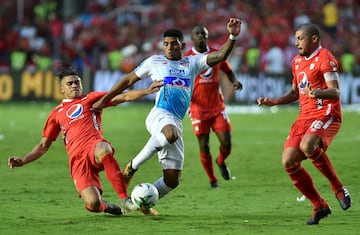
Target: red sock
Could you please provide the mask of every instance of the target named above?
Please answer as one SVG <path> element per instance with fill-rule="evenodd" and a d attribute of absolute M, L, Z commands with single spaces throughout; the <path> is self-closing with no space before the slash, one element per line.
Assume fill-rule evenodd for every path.
<path fill-rule="evenodd" d="M 231 149 L 226 149 L 220 146 L 219 151 L 219 155 L 217 159 L 218 164 L 222 165 L 223 164 L 224 164 L 225 159 L 230 155 L 231 151 Z"/>
<path fill-rule="evenodd" d="M 106 207 L 106 205 L 102 200 L 101 203 L 99 210 L 97 210 L 97 211 L 92 209 L 86 205 L 85 206 L 86 209 L 91 212 L 95 212 L 96 213 L 105 211 Z"/>
<path fill-rule="evenodd" d="M 313 160 L 312 161 L 313 165 L 328 179 L 331 185 L 332 189 L 336 194 L 337 190 L 341 189 L 343 186 L 336 174 L 336 173 L 333 166 L 330 161 L 326 153 L 319 147 L 315 149 L 315 151 L 309 156 L 308 157 Z"/>
<path fill-rule="evenodd" d="M 311 177 L 306 170 L 302 167 L 300 163 L 296 165 L 285 169 L 288 174 L 293 182 L 293 183 L 303 195 L 311 201 L 314 206 L 314 208 L 318 208 L 322 205 L 322 201 L 323 201 L 321 197 L 315 188 Z"/>
<path fill-rule="evenodd" d="M 128 196 L 125 182 L 118 163 L 114 157 L 112 153 L 110 153 L 103 158 L 102 162 L 107 177 L 110 182 L 121 200 Z"/>
<path fill-rule="evenodd" d="M 217 179 L 214 174 L 214 170 L 212 161 L 212 157 L 210 153 L 209 154 L 201 153 L 200 154 L 200 159 L 204 169 L 205 169 L 206 174 L 207 174 L 210 181 L 211 182 L 216 182 L 217 180 Z"/>

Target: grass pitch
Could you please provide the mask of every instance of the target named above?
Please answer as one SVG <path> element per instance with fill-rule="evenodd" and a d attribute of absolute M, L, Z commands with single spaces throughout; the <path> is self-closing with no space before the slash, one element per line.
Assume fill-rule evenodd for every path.
<path fill-rule="evenodd" d="M 296 198 L 301 196 L 292 184 L 281 165 L 282 146 L 292 123 L 297 114 L 297 108 L 285 106 L 274 113 L 268 108 L 255 108 L 264 110 L 258 114 L 230 113 L 233 129 L 232 136 L 233 150 L 227 162 L 235 179 L 226 182 L 221 178 L 219 170 L 215 168 L 220 184 L 219 189 L 211 189 L 199 159 L 197 142 L 192 132 L 189 119 L 184 118 L 185 164 L 180 186 L 158 202 L 155 208 L 159 211 L 160 215 L 156 217 L 147 217 L 139 213 L 130 213 L 121 217 L 90 213 L 85 210 L 82 200 L 78 196 L 69 174 L 67 156 L 60 137 L 42 158 L 21 168 L 11 169 L 7 168 L 7 158 L 12 155 L 23 156 L 41 139 L 41 131 L 48 113 L 57 104 L 49 103 L 2 103 L 0 107 L 0 145 L 2 164 L 0 164 L 0 228 L 1 234 L 50 234 L 54 235 L 77 234 L 172 234 L 220 235 L 245 234 L 335 234 L 358 234 L 360 229 L 360 208 L 358 203 L 360 195 L 359 182 L 360 175 L 359 171 L 360 113 L 344 111 L 342 128 L 330 147 L 328 153 L 340 178 L 348 188 L 353 199 L 353 206 L 347 211 L 342 211 L 330 188 L 329 183 L 312 165 L 309 161 L 304 162 L 305 168 L 310 172 L 319 191 L 332 207 L 332 215 L 320 221 L 320 226 L 305 226 L 306 221 L 310 218 L 312 207 L 308 200 L 298 202 Z M 152 104 L 135 103 L 106 109 L 103 116 L 103 125 L 105 138 L 111 141 L 116 150 L 116 157 L 122 166 L 141 149 L 149 136 L 143 123 Z M 154 182 L 162 173 L 155 155 L 134 176 L 130 189 L 138 182 Z M 104 173 L 102 173 L 104 192 L 104 198 L 112 202 L 119 202 Z M 218 143 L 213 134 L 211 140 L 211 151 L 215 159 L 218 149 Z"/>

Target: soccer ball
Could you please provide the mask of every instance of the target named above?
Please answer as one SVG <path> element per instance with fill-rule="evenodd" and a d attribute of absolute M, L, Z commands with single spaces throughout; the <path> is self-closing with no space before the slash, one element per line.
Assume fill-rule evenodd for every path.
<path fill-rule="evenodd" d="M 157 189 L 153 184 L 149 183 L 141 183 L 136 185 L 133 189 L 131 193 L 131 199 L 133 203 L 139 206 L 139 208 L 144 209 L 149 209 L 154 206 L 157 202 L 159 198 L 159 194 Z"/>

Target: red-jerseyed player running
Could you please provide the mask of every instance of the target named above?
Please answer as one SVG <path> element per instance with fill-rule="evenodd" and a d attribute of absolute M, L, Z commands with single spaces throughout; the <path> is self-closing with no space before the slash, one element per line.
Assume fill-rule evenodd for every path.
<path fill-rule="evenodd" d="M 198 140 L 200 151 L 200 159 L 204 169 L 209 179 L 211 188 L 218 188 L 218 180 L 215 175 L 210 150 L 209 140 L 210 128 L 214 131 L 220 143 L 219 150 L 219 154 L 216 159 L 216 163 L 220 170 L 222 177 L 226 180 L 230 180 L 230 171 L 225 163 L 225 159 L 230 155 L 232 149 L 231 138 L 231 126 L 229 118 L 225 110 L 225 105 L 223 95 L 219 86 L 220 72 L 223 71 L 228 79 L 233 83 L 234 89 L 242 89 L 242 84 L 236 80 L 236 76 L 232 70 L 228 61 L 224 61 L 199 74 L 195 80 L 193 92 L 189 111 L 194 133 Z M 195 26 L 192 30 L 191 39 L 195 45 L 183 55 L 207 54 L 217 50 L 207 45 L 208 35 L 208 30 L 202 26 Z"/>
<path fill-rule="evenodd" d="M 69 162 L 70 172 L 76 188 L 85 203 L 85 207 L 88 211 L 95 212 L 104 212 L 116 215 L 120 215 L 124 212 L 136 210 L 136 206 L 132 204 L 131 200 L 128 196 L 126 186 L 117 161 L 114 157 L 114 150 L 110 143 L 103 136 L 101 122 L 101 112 L 92 112 L 92 104 L 103 96 L 106 92 L 91 92 L 86 95 L 82 95 L 83 89 L 81 79 L 77 71 L 70 67 L 59 69 L 60 91 L 64 98 L 62 101 L 49 115 L 43 130 L 41 141 L 27 154 L 22 158 L 14 156 L 8 158 L 8 164 L 10 168 L 19 167 L 31 162 L 39 158 L 48 151 L 53 141 L 55 141 L 60 132 L 69 157 Z M 105 105 L 107 106 L 113 106 L 123 102 L 136 100 L 158 90 L 162 82 L 153 82 L 149 88 L 142 90 L 133 90 L 116 96 Z M 122 207 L 107 202 L 102 199 L 102 187 L 99 175 L 99 172 L 104 170 L 109 181 L 112 185 L 118 196 L 122 201 Z"/>
<path fill-rule="evenodd" d="M 319 29 L 313 24 L 309 23 L 300 26 L 295 33 L 295 44 L 300 55 L 295 56 L 292 62 L 292 72 L 293 76 L 292 87 L 287 93 L 282 96 L 275 99 L 266 97 L 258 97 L 258 105 L 266 105 L 270 106 L 282 104 L 287 104 L 299 100 L 300 112 L 296 120 L 292 126 L 288 137 L 284 145 L 284 150 L 282 156 L 282 162 L 286 171 L 299 191 L 311 201 L 314 207 L 313 213 L 311 219 L 306 223 L 309 225 L 318 224 L 320 220 L 331 213 L 330 207 L 320 195 L 314 185 L 311 177 L 308 173 L 301 165 L 302 160 L 309 158 L 313 164 L 330 182 L 332 189 L 342 208 L 346 211 L 351 205 L 351 198 L 349 193 L 339 179 L 326 153 L 328 147 L 340 128 L 341 124 L 341 110 L 338 67 L 338 63 L 333 55 L 326 49 L 321 47 Z"/>

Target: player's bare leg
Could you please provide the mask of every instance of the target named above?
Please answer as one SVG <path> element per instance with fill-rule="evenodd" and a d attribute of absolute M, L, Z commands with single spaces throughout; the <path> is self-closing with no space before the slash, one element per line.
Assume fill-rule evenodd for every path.
<path fill-rule="evenodd" d="M 226 180 L 230 180 L 231 176 L 231 174 L 230 170 L 227 166 L 225 162 L 225 159 L 230 155 L 231 151 L 231 137 L 230 132 L 217 132 L 216 134 L 220 142 L 219 153 L 219 155 L 216 160 L 216 164 L 217 164 L 220 170 L 222 177 Z"/>
<path fill-rule="evenodd" d="M 213 188 L 217 188 L 218 186 L 218 180 L 215 175 L 212 159 L 211 152 L 210 154 L 209 138 L 209 134 L 202 134 L 196 136 L 198 140 L 200 151 L 200 160 L 203 167 L 207 175 L 210 182 L 210 186 Z"/>
<path fill-rule="evenodd" d="M 95 186 L 91 186 L 82 190 L 80 194 L 85 203 L 85 207 L 88 211 L 97 213 L 99 212 L 103 212 L 119 216 L 123 214 L 122 210 L 119 206 L 115 204 L 111 204 L 102 199 L 99 191 Z"/>

